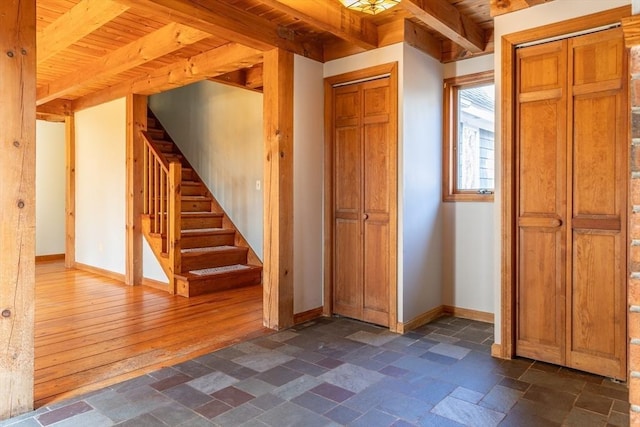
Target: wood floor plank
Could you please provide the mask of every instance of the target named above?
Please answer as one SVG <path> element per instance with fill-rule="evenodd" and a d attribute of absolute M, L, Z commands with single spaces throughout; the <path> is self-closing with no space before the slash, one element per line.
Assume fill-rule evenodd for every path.
<path fill-rule="evenodd" d="M 35 403 L 38 407 L 117 383 L 158 369 L 185 361 L 252 337 L 265 335 L 272 332 L 262 326 L 262 290 L 259 286 L 205 295 L 189 299 L 171 295 L 148 287 L 129 287 L 117 281 L 91 273 L 73 269 L 65 270 L 63 261 L 49 261 L 36 264 Z"/>

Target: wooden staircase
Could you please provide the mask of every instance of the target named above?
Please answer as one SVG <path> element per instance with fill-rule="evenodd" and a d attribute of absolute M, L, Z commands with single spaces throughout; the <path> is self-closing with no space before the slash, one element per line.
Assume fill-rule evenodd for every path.
<path fill-rule="evenodd" d="M 262 275 L 261 262 L 162 126 L 149 109 L 147 120 L 147 131 L 142 132 L 145 140 L 144 159 L 144 213 L 142 219 L 142 231 L 169 280 L 169 292 L 189 297 L 237 287 L 260 284 Z"/>

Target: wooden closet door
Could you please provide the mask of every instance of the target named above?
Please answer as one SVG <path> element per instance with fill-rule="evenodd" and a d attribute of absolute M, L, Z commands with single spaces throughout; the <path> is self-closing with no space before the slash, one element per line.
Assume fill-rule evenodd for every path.
<path fill-rule="evenodd" d="M 390 89 L 390 78 L 384 78 L 334 89 L 334 121 L 335 125 L 334 168 L 334 313 L 389 327 L 389 310 L 391 274 L 390 259 L 396 251 L 391 224 L 392 206 L 395 201 L 395 161 L 392 128 Z"/>
<path fill-rule="evenodd" d="M 568 241 L 572 243 L 567 280 L 571 281 L 567 302 L 567 366 L 615 378 L 626 379 L 626 260 L 627 158 L 627 63 L 621 28 L 573 38 L 569 43 L 569 61 L 572 65 L 569 75 L 570 95 L 569 113 L 573 118 L 569 124 L 573 137 L 570 141 L 570 174 L 571 214 Z"/>
<path fill-rule="evenodd" d="M 520 49 L 517 56 L 518 95 L 517 126 L 519 141 L 517 149 L 518 227 L 517 245 L 518 271 L 516 335 L 516 350 L 518 355 L 558 364 L 565 364 L 565 320 L 566 224 L 566 102 L 567 98 L 566 79 L 566 40 Z"/>
<path fill-rule="evenodd" d="M 624 380 L 626 373 L 626 212 L 628 164 L 627 139 L 627 95 L 626 78 L 627 60 L 620 29 L 613 29 L 565 40 L 519 49 L 517 66 L 518 107 L 516 120 L 518 132 L 517 155 L 517 199 L 518 205 L 516 354 Z"/>

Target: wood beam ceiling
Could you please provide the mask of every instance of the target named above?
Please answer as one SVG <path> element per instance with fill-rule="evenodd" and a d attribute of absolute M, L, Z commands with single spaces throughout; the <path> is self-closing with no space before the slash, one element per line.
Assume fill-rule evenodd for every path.
<path fill-rule="evenodd" d="M 485 33 L 481 27 L 467 16 L 463 14 L 454 6 L 446 0 L 404 0 L 399 5 L 412 14 L 423 23 L 437 31 L 445 37 L 459 45 L 465 49 L 473 53 L 480 53 L 484 51 L 486 46 Z"/>
<path fill-rule="evenodd" d="M 42 63 L 115 18 L 127 10 L 128 6 L 108 0 L 83 0 L 37 34 L 37 60 L 38 64 Z"/>
<path fill-rule="evenodd" d="M 230 43 L 190 58 L 182 60 L 157 70 L 145 76 L 110 87 L 74 101 L 73 106 L 74 111 L 90 107 L 122 97 L 132 93 L 150 95 L 198 81 L 224 74 L 242 68 L 246 68 L 261 62 L 263 57 L 263 52 L 246 46 L 234 43 Z"/>
<path fill-rule="evenodd" d="M 375 24 L 365 19 L 359 14 L 354 13 L 341 6 L 338 1 L 315 0 L 259 0 L 264 4 L 307 23 L 321 30 L 326 31 L 348 42 L 365 49 L 373 49 L 378 47 L 378 30 Z"/>
<path fill-rule="evenodd" d="M 492 17 L 512 12 L 548 2 L 549 2 L 554 0 L 490 0 L 490 13 Z"/>
<path fill-rule="evenodd" d="M 37 93 L 37 105 L 41 105 L 54 99 L 61 97 L 94 81 L 120 73 L 180 49 L 186 45 L 192 44 L 210 36 L 208 33 L 176 23 L 171 23 L 160 29 L 122 47 L 101 58 L 94 60 L 91 64 L 75 73 L 67 75 L 45 86 L 39 87 Z"/>
<path fill-rule="evenodd" d="M 222 38 L 241 44 L 265 51 L 278 47 L 294 53 L 320 61 L 322 60 L 322 46 L 317 42 L 303 39 L 290 30 L 271 21 L 241 10 L 223 2 L 208 2 L 204 0 L 116 0 L 121 4 L 133 7 L 138 10 L 145 11 L 151 15 L 162 16 L 172 21 L 196 28 Z"/>
<path fill-rule="evenodd" d="M 215 82 L 260 92 L 262 92 L 263 82 L 263 64 L 257 64 L 250 68 L 237 70 L 208 79 Z"/>

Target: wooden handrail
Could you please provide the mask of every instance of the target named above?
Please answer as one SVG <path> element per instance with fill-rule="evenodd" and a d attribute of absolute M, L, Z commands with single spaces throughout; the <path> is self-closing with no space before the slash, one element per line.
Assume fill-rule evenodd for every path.
<path fill-rule="evenodd" d="M 142 132 L 145 141 L 144 158 L 144 200 L 143 213 L 150 216 L 150 232 L 165 236 L 162 251 L 169 255 L 171 277 L 169 277 L 170 293 L 174 294 L 176 290 L 176 284 L 175 275 L 181 272 L 181 246 L 180 242 L 181 230 L 181 184 L 182 166 L 180 162 L 169 162 L 147 132 Z"/>

